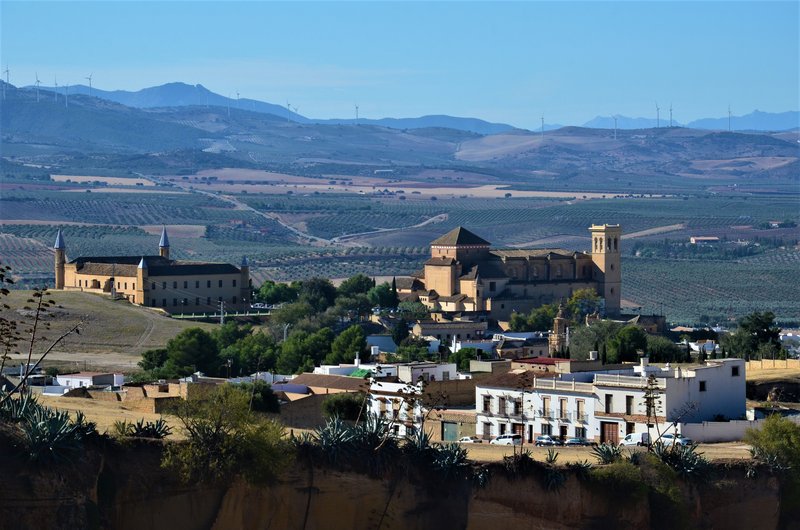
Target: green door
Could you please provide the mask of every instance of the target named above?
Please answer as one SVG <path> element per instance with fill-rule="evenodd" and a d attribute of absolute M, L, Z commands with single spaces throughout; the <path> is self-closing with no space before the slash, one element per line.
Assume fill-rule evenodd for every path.
<path fill-rule="evenodd" d="M 446 442 L 455 442 L 458 438 L 458 433 L 457 424 L 453 422 L 442 422 L 442 440 Z"/>

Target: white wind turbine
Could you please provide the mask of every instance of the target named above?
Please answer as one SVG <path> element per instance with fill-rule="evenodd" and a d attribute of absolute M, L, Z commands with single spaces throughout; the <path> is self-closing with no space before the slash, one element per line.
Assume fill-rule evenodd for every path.
<path fill-rule="evenodd" d="M 36 80 L 35 82 L 36 90 L 37 104 L 39 101 L 39 91 L 40 81 L 38 77 L 38 73 L 36 73 Z"/>
<path fill-rule="evenodd" d="M 92 73 L 88 76 L 84 78 L 87 79 L 89 83 L 89 95 L 91 98 L 92 92 L 92 79 L 93 73 Z"/>

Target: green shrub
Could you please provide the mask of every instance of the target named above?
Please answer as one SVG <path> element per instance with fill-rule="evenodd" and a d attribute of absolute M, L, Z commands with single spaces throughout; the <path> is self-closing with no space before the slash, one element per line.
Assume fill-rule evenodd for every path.
<path fill-rule="evenodd" d="M 622 456 L 620 448 L 614 444 L 604 443 L 592 448 L 592 453 L 597 459 L 600 464 L 610 464 L 620 460 Z"/>
<path fill-rule="evenodd" d="M 349 421 L 356 421 L 363 412 L 366 404 L 365 399 L 365 394 L 360 393 L 339 393 L 330 395 L 325 398 L 322 404 L 322 410 L 324 415 L 328 418 L 338 417 L 338 418 Z"/>

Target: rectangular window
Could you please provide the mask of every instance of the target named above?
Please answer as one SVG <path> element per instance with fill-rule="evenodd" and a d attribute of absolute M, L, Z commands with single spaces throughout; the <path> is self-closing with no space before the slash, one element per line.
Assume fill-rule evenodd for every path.
<path fill-rule="evenodd" d="M 699 391 L 701 392 L 705 392 L 706 390 L 706 381 L 699 381 Z"/>
<path fill-rule="evenodd" d="M 542 407 L 541 416 L 544 417 L 549 417 L 551 416 L 550 409 L 550 397 L 542 397 Z"/>
<path fill-rule="evenodd" d="M 567 409 L 567 404 L 568 402 L 566 398 L 560 398 L 559 401 L 559 417 L 563 419 L 564 419 L 568 418 Z"/>
<path fill-rule="evenodd" d="M 499 435 L 501 435 L 505 434 L 506 428 L 506 424 L 502 423 L 500 423 L 499 426 Z"/>
<path fill-rule="evenodd" d="M 119 290 L 121 285 L 121 281 L 120 283 L 118 280 L 116 288 Z"/>
<path fill-rule="evenodd" d="M 82 280 L 78 280 L 78 286 L 81 287 L 82 285 Z"/>
<path fill-rule="evenodd" d="M 514 415 L 521 415 L 522 413 L 522 402 L 520 399 L 516 399 L 513 403 L 513 411 Z"/>
<path fill-rule="evenodd" d="M 605 394 L 605 413 L 609 413 L 613 412 L 613 395 L 609 394 Z"/>
<path fill-rule="evenodd" d="M 237 282 L 236 279 L 233 279 L 232 282 L 232 286 L 235 287 L 237 286 Z"/>
<path fill-rule="evenodd" d="M 483 432 L 484 436 L 491 436 L 491 423 L 489 422 L 484 422 L 483 427 Z"/>
<path fill-rule="evenodd" d="M 624 412 L 628 415 L 632 415 L 633 413 L 633 396 L 629 395 L 625 397 L 625 408 L 626 412 Z"/>
<path fill-rule="evenodd" d="M 211 280 L 207 280 L 207 288 L 211 288 Z"/>
<path fill-rule="evenodd" d="M 184 289 L 188 288 L 188 281 L 184 281 L 183 283 L 183 287 Z"/>
<path fill-rule="evenodd" d="M 489 289 L 492 293 L 493 292 L 496 290 L 496 282 L 490 282 L 489 285 Z"/>
<path fill-rule="evenodd" d="M 586 428 L 582 427 L 576 427 L 575 430 L 575 436 L 581 438 L 586 438 Z"/>
<path fill-rule="evenodd" d="M 158 285 L 154 282 L 152 282 L 151 285 L 151 290 L 156 290 L 156 285 Z"/>
<path fill-rule="evenodd" d="M 223 280 L 220 279 L 218 282 L 218 287 L 223 287 Z"/>
<path fill-rule="evenodd" d="M 579 400 L 575 403 L 577 404 L 577 409 L 578 421 L 585 421 L 584 417 L 585 415 L 585 403 L 583 400 Z"/>
<path fill-rule="evenodd" d="M 198 306 L 200 305 L 200 299 L 198 296 L 195 300 L 195 305 Z"/>
<path fill-rule="evenodd" d="M 200 282 L 199 280 L 195 282 L 195 288 L 200 288 Z"/>
<path fill-rule="evenodd" d="M 177 305 L 177 298 L 173 298 L 173 307 L 176 307 Z"/>
<path fill-rule="evenodd" d="M 232 303 L 235 304 L 236 304 L 237 297 L 236 299 L 235 295 L 233 298 L 232 296 Z"/>
<path fill-rule="evenodd" d="M 503 396 L 498 399 L 498 413 L 502 415 L 506 414 L 507 409 L 506 404 L 506 400 Z"/>
<path fill-rule="evenodd" d="M 483 409 L 481 409 L 485 412 L 491 412 L 491 396 L 483 396 Z"/>
<path fill-rule="evenodd" d="M 207 301 L 206 304 L 210 306 L 211 304 L 211 297 L 207 297 Z"/>
<path fill-rule="evenodd" d="M 178 288 L 178 284 L 177 281 L 173 281 L 173 289 L 177 289 Z"/>
<path fill-rule="evenodd" d="M 127 290 L 128 288 L 128 284 L 126 281 L 124 284 L 124 289 Z"/>
<path fill-rule="evenodd" d="M 731 376 L 733 377 L 737 377 L 740 375 L 739 372 L 739 366 L 735 366 L 731 367 Z"/>
<path fill-rule="evenodd" d="M 552 433 L 552 426 L 548 423 L 543 423 L 541 426 L 541 434 L 544 435 L 551 435 Z"/>
<path fill-rule="evenodd" d="M 162 307 L 166 307 L 167 305 L 167 299 L 165 298 L 163 299 L 162 300 Z"/>
<path fill-rule="evenodd" d="M 162 289 L 167 289 L 167 284 L 166 282 L 162 282 Z"/>
<path fill-rule="evenodd" d="M 132 290 L 135 290 L 136 288 L 136 284 L 134 283 L 132 283 Z"/>

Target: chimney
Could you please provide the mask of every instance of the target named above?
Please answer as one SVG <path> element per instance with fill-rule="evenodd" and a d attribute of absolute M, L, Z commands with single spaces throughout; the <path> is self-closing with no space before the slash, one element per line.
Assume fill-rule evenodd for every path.
<path fill-rule="evenodd" d="M 640 360 L 640 365 L 643 371 L 645 371 L 649 363 L 649 358 L 645 356 L 642 356 Z"/>
<path fill-rule="evenodd" d="M 588 356 L 589 361 L 597 361 L 598 359 L 598 351 L 590 351 L 589 354 L 589 358 Z"/>
<path fill-rule="evenodd" d="M 373 358 L 377 358 L 379 356 L 380 352 L 380 350 L 378 346 L 371 346 L 370 351 L 371 349 L 371 355 Z"/>

